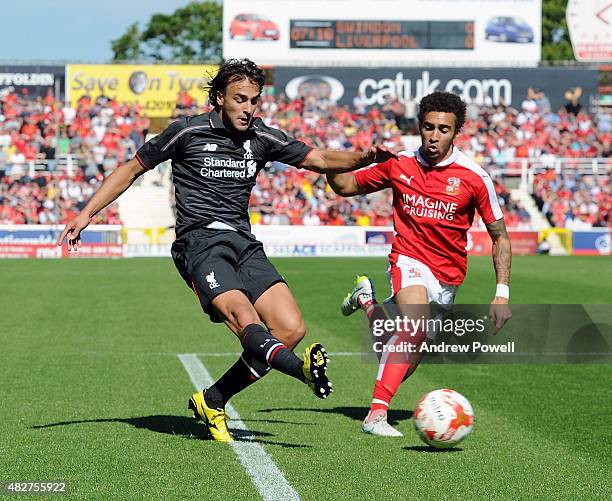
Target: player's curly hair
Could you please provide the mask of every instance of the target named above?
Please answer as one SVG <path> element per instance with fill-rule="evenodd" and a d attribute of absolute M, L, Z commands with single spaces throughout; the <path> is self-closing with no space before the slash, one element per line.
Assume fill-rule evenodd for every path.
<path fill-rule="evenodd" d="M 258 85 L 261 94 L 265 81 L 265 75 L 262 69 L 257 66 L 254 62 L 246 58 L 242 59 L 229 59 L 220 67 L 218 73 L 208 83 L 205 88 L 209 93 L 209 101 L 216 110 L 219 106 L 216 95 L 220 92 L 223 94 L 230 83 L 241 80 L 245 78 Z"/>
<path fill-rule="evenodd" d="M 466 106 L 462 99 L 456 94 L 449 92 L 435 91 L 421 99 L 419 107 L 418 120 L 421 125 L 428 112 L 446 112 L 455 114 L 456 120 L 456 131 L 460 130 L 464 124 L 466 117 Z"/>

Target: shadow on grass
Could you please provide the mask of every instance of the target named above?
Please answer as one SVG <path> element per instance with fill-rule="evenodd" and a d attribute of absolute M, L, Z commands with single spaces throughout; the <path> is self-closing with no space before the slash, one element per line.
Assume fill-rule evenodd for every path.
<path fill-rule="evenodd" d="M 430 446 L 422 445 L 420 446 L 411 446 L 403 447 L 403 450 L 414 451 L 424 453 L 446 453 L 459 452 L 463 449 L 455 447 L 444 449 L 438 449 Z"/>
<path fill-rule="evenodd" d="M 369 412 L 369 407 L 345 406 L 336 406 L 338 407 L 324 408 L 279 408 L 261 409 L 256 412 L 267 413 L 280 411 L 313 412 L 328 414 L 338 414 L 361 422 Z M 404 420 L 410 419 L 412 416 L 412 411 L 408 410 L 388 410 L 388 421 L 391 425 L 395 425 Z"/>
<path fill-rule="evenodd" d="M 307 426 L 313 426 L 316 424 L 314 423 L 291 421 L 272 419 L 243 419 L 241 420 L 245 423 L 264 423 L 281 424 L 286 425 Z"/>
<path fill-rule="evenodd" d="M 32 426 L 31 429 L 44 429 L 78 424 L 97 423 L 123 423 L 128 424 L 138 429 L 145 429 L 153 432 L 167 434 L 189 439 L 211 440 L 209 435 L 203 424 L 190 417 L 167 415 L 153 415 L 129 418 L 115 418 L 80 420 L 66 421 Z M 237 441 L 274 445 L 290 448 L 307 448 L 311 446 L 300 444 L 292 444 L 267 440 L 263 440 L 263 437 L 273 437 L 274 435 L 270 433 L 251 430 L 233 429 L 230 424 L 230 430 Z"/>

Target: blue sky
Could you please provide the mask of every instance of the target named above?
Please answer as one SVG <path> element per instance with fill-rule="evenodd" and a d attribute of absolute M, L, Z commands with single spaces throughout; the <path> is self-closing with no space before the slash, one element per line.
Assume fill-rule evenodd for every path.
<path fill-rule="evenodd" d="M 2 2 L 2 25 L 0 29 L 0 61 L 47 61 L 106 62 L 112 58 L 110 42 L 121 35 L 132 22 L 146 22 L 153 13 L 169 13 L 189 3 L 188 0 L 9 0 Z"/>

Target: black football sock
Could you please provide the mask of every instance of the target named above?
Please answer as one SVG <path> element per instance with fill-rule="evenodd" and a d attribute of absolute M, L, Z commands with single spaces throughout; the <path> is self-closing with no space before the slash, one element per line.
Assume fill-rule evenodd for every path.
<path fill-rule="evenodd" d="M 218 409 L 222 409 L 224 406 L 223 398 L 221 394 L 217 388 L 216 389 L 214 385 L 204 391 L 204 402 L 209 408 Z"/>
<path fill-rule="evenodd" d="M 241 342 L 243 347 L 254 359 L 290 376 L 305 382 L 304 376 L 302 371 L 303 363 L 298 357 L 281 342 L 260 325 L 256 324 L 250 324 L 243 330 Z"/>
<path fill-rule="evenodd" d="M 212 392 L 215 396 L 219 395 L 221 403 L 220 407 L 224 407 L 231 397 L 243 390 L 266 375 L 271 369 L 271 367 L 254 359 L 250 354 L 244 351 L 234 365 L 228 369 L 224 375 L 208 389 L 205 395 L 208 397 L 208 392 Z"/>

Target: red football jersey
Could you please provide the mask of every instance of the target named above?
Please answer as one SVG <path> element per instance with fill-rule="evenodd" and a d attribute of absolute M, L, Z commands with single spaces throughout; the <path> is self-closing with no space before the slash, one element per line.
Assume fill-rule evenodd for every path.
<path fill-rule="evenodd" d="M 387 188 L 393 189 L 393 214 L 395 238 L 389 258 L 393 265 L 399 254 L 416 259 L 427 265 L 438 280 L 447 284 L 458 285 L 462 283 L 467 269 L 467 233 L 473 221 L 476 209 L 486 225 L 503 217 L 492 181 L 484 169 L 455 147 L 450 157 L 433 167 L 429 166 L 418 150 L 414 152 L 400 152 L 400 159 L 393 159 L 356 172 L 356 182 L 367 194 Z"/>

